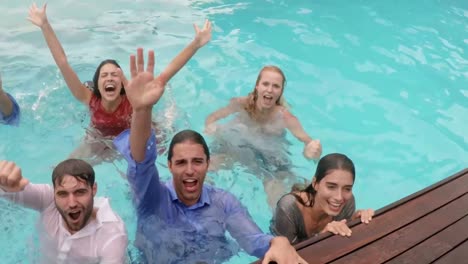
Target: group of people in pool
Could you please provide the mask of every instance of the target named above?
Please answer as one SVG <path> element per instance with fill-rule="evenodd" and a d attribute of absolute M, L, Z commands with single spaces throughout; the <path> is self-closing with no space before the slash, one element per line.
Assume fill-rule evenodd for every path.
<path fill-rule="evenodd" d="M 155 163 L 159 141 L 152 117 L 153 109 L 164 93 L 166 84 L 211 37 L 211 24 L 208 20 L 201 29 L 195 26 L 195 37 L 183 51 L 174 58 L 161 74 L 154 76 L 154 51 L 148 51 L 146 66 L 142 48 L 137 49 L 136 55 L 130 55 L 130 79 L 126 78 L 116 60 L 105 60 L 99 65 L 93 78 L 92 90 L 84 86 L 68 63 L 65 53 L 46 16 L 46 5 L 40 8 L 33 4 L 29 11 L 29 20 L 40 28 L 56 63 L 74 97 L 89 107 L 91 123 L 83 144 L 71 157 L 57 165 L 52 172 L 52 185 L 30 183 L 15 163 L 10 161 L 0 161 L 0 197 L 4 198 L 41 212 L 41 244 L 44 261 L 50 263 L 128 263 L 127 253 L 128 239 L 124 222 L 112 209 L 107 198 L 96 197 L 97 187 L 92 163 L 76 157 L 104 156 L 106 151 L 115 151 L 128 161 L 127 178 L 131 191 L 137 216 L 137 233 L 135 244 L 142 254 L 136 263 L 221 263 L 236 253 L 225 234 L 227 230 L 237 244 L 249 254 L 263 259 L 263 263 L 308 263 L 296 253 L 293 245 L 321 233 L 330 232 L 344 237 L 352 234 L 346 222 L 357 218 L 368 224 L 374 213 L 373 209 L 356 210 L 352 189 L 355 179 L 354 163 L 344 154 L 334 153 L 323 156 L 320 141 L 312 139 L 304 130 L 299 121 L 286 107 L 283 96 L 286 79 L 280 68 L 266 65 L 260 72 L 253 90 L 247 97 L 233 98 L 227 106 L 209 115 L 206 121 L 205 133 L 215 136 L 217 153 L 211 154 L 203 136 L 194 130 L 183 130 L 173 135 L 167 153 L 167 163 L 173 181 L 162 183 Z M 237 198 L 228 192 L 204 183 L 208 170 L 226 166 L 228 159 L 242 158 L 245 153 L 239 154 L 229 143 L 230 133 L 250 133 L 272 138 L 272 143 L 283 138 L 287 129 L 304 144 L 303 156 L 318 161 L 316 171 L 310 183 L 301 188 L 295 186 L 291 191 L 285 191 L 276 203 L 270 229 L 273 235 L 263 233 Z M 0 80 L 0 121 L 5 124 L 19 125 L 20 109 L 14 98 L 4 91 Z M 256 142 L 244 140 L 237 149 L 254 149 L 253 156 L 262 156 L 259 166 L 269 166 L 270 157 L 279 157 L 273 152 L 265 154 Z M 275 160 L 270 170 L 273 179 L 264 179 L 265 188 L 281 186 L 281 181 L 274 175 L 288 169 L 282 161 Z M 216 121 L 235 114 L 235 118 L 225 125 L 219 125 Z"/>

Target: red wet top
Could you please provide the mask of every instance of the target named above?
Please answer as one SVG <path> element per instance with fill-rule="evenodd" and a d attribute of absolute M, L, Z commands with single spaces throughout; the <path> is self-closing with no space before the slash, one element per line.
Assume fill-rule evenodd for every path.
<path fill-rule="evenodd" d="M 124 129 L 130 128 L 132 112 L 133 112 L 132 107 L 126 96 L 122 94 L 122 101 L 114 112 L 110 113 L 106 111 L 103 107 L 101 103 L 101 98 L 99 98 L 94 94 L 93 94 L 89 104 L 90 111 L 91 117 L 91 126 L 101 133 L 104 137 L 110 136 L 114 137 L 121 133 Z"/>

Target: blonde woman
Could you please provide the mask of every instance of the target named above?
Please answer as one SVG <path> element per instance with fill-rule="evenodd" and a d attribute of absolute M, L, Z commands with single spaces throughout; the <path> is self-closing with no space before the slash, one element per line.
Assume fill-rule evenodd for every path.
<path fill-rule="evenodd" d="M 216 170 L 230 162 L 239 162 L 243 164 L 250 164 L 246 167 L 256 166 L 256 172 L 260 171 L 263 175 L 271 175 L 263 178 L 270 205 L 276 204 L 277 200 L 284 192 L 284 180 L 295 182 L 295 177 L 290 173 L 291 163 L 287 148 L 288 142 L 284 139 L 287 129 L 299 140 L 304 143 L 303 155 L 308 159 L 318 160 L 322 152 L 321 141 L 312 139 L 303 128 L 300 122 L 285 106 L 283 95 L 286 79 L 282 70 L 275 66 L 264 66 L 259 73 L 253 91 L 246 96 L 231 99 L 229 104 L 206 117 L 205 128 L 206 133 L 216 135 L 216 144 L 211 148 L 219 155 L 214 155 L 212 162 L 212 169 Z M 234 120 L 225 125 L 220 125 L 215 122 L 236 113 Z"/>

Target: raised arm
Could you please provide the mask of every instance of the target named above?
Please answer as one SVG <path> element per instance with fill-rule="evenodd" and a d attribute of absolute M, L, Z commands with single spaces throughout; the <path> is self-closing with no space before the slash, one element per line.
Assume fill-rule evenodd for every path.
<path fill-rule="evenodd" d="M 314 140 L 306 133 L 298 119 L 292 114 L 288 110 L 284 109 L 284 118 L 286 125 L 288 129 L 296 138 L 304 143 L 304 148 L 303 155 L 308 159 L 318 160 L 322 153 L 322 148 L 321 144 L 319 140 Z"/>
<path fill-rule="evenodd" d="M 29 208 L 41 211 L 43 210 L 53 202 L 53 190 L 50 185 L 42 184 L 30 184 L 28 179 L 24 178 L 22 175 L 21 169 L 15 163 L 7 161 L 0 161 L 0 197 Z"/>
<path fill-rule="evenodd" d="M 155 105 L 164 92 L 164 86 L 158 78 L 154 79 L 154 52 L 150 50 L 148 58 L 148 67 L 144 70 L 143 51 L 140 47 L 137 51 L 137 57 L 131 54 L 130 59 L 131 80 L 127 81 L 119 68 L 118 72 L 126 88 L 126 95 L 132 106 L 133 112 L 130 131 L 127 130 L 123 132 L 114 139 L 114 145 L 128 162 L 128 168 L 127 177 L 134 196 L 134 200 L 136 203 L 137 213 L 139 217 L 154 213 L 154 208 L 158 206 L 161 197 L 162 185 L 160 184 L 158 172 L 155 163 L 157 155 L 155 137 L 151 130 L 151 112 L 153 105 Z"/>
<path fill-rule="evenodd" d="M 137 50 L 137 55 L 136 59 L 134 54 L 130 56 L 130 62 L 131 80 L 127 81 L 121 71 L 119 72 L 126 88 L 127 97 L 132 106 L 133 110 L 130 133 L 130 147 L 131 153 L 135 161 L 139 162 L 144 161 L 146 149 L 146 144 L 151 134 L 151 116 L 152 108 L 159 100 L 164 92 L 164 83 L 158 78 L 154 79 L 154 68 L 155 60 L 153 51 L 148 51 L 148 61 L 146 69 L 145 71 L 144 66 L 143 49 L 139 48 Z"/>
<path fill-rule="evenodd" d="M 198 26 L 194 24 L 195 36 L 194 40 L 189 43 L 189 45 L 184 48 L 170 63 L 162 72 L 159 77 L 163 83 L 167 83 L 191 58 L 198 50 L 200 48 L 204 46 L 211 38 L 211 22 L 208 20 L 206 20 L 203 28 L 200 30 Z"/>
<path fill-rule="evenodd" d="M 63 76 L 67 85 L 75 98 L 84 104 L 88 105 L 92 96 L 92 91 L 86 88 L 86 86 L 82 84 L 74 70 L 73 70 L 69 64 L 65 53 L 62 46 L 57 38 L 53 29 L 47 19 L 46 11 L 47 3 L 42 8 L 38 8 L 35 3 L 30 7 L 28 19 L 35 25 L 41 28 L 43 35 L 55 61 Z"/>

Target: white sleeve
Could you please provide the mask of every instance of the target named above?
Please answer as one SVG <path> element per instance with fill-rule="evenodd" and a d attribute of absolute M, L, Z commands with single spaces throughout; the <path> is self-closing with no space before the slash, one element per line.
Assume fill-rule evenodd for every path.
<path fill-rule="evenodd" d="M 50 204 L 54 202 L 54 194 L 53 187 L 49 185 L 45 184 L 33 184 L 29 183 L 22 192 L 18 192 L 12 193 L 3 191 L 0 187 L 0 198 L 6 199 L 12 201 L 12 202 L 38 211 L 42 211 L 47 208 Z"/>

